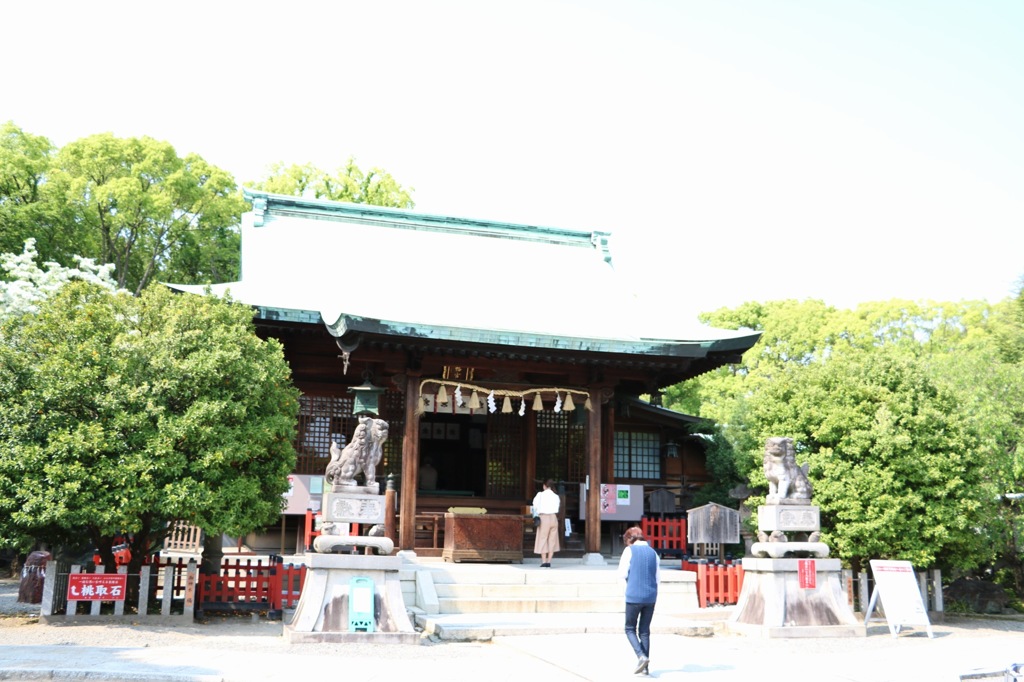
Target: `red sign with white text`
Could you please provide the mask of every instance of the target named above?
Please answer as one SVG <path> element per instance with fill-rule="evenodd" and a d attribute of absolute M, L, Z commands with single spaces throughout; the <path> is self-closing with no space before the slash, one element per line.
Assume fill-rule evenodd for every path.
<path fill-rule="evenodd" d="M 67 598 L 70 601 L 86 601 L 91 600 L 114 601 L 124 601 L 127 583 L 127 574 L 95 574 L 79 573 L 69 575 Z"/>
<path fill-rule="evenodd" d="M 812 589 L 816 589 L 816 568 L 815 561 L 810 559 L 802 559 L 798 561 L 798 579 L 800 588 Z"/>

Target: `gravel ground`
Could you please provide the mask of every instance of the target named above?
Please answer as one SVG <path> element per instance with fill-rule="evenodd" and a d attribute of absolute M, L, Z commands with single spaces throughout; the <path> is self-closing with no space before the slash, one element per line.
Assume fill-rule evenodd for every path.
<path fill-rule="evenodd" d="M 810 661 L 847 661 L 850 667 L 875 658 L 880 660 L 909 655 L 925 662 L 940 650 L 958 650 L 964 652 L 947 664 L 960 672 L 972 667 L 1024 661 L 1024 617 L 949 617 L 933 626 L 935 639 L 930 641 L 922 628 L 907 629 L 897 638 L 890 637 L 884 622 L 870 624 L 866 638 L 837 638 L 770 640 L 726 634 L 705 638 L 666 636 L 658 640 L 680 649 L 696 651 L 715 660 L 753 659 L 778 660 L 792 656 Z M 245 616 L 211 616 L 203 621 L 181 626 L 133 623 L 88 625 L 84 624 L 41 624 L 38 617 L 39 606 L 16 603 L 18 580 L 0 580 L 0 646 L 56 645 L 98 647 L 124 647 L 197 648 L 241 653 L 252 652 L 252 656 L 308 654 L 310 645 L 291 644 L 282 636 L 283 622 Z M 511 660 L 540 660 L 545 657 L 537 650 L 541 637 L 502 637 L 491 643 L 422 641 L 423 645 L 337 644 L 316 644 L 317 655 L 378 658 L 384 656 L 393 661 L 441 661 L 453 655 L 464 662 L 476 661 L 491 666 Z M 626 645 L 620 635 L 562 635 L 545 638 L 543 645 L 564 649 L 604 647 L 618 651 Z M 860 677 L 844 676 L 840 679 L 881 680 L 869 673 Z M 560 654 L 552 653 L 549 657 L 553 661 Z M 701 668 L 692 665 L 689 673 Z"/>

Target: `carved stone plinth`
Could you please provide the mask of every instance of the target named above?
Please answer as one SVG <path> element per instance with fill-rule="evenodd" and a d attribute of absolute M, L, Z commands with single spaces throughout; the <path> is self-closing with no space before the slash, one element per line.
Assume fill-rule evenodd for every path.
<path fill-rule="evenodd" d="M 785 532 L 796 531 L 804 531 L 808 532 L 820 530 L 820 508 L 815 505 L 763 505 L 758 507 L 758 530 L 770 532 L 777 530 Z"/>
<path fill-rule="evenodd" d="M 331 492 L 323 493 L 322 510 L 324 521 L 339 523 L 384 524 L 385 516 L 385 497 L 381 495 L 350 492 Z"/>
<path fill-rule="evenodd" d="M 728 623 L 729 629 L 744 634 L 751 634 L 774 638 L 826 637 L 860 637 L 866 634 L 865 627 L 854 614 L 842 589 L 840 560 L 836 559 L 788 559 L 744 558 L 743 563 L 744 574 L 742 591 L 735 611 Z"/>
<path fill-rule="evenodd" d="M 323 522 L 320 527 L 321 535 L 313 541 L 313 550 L 319 553 L 335 553 L 368 548 L 382 555 L 390 555 L 394 548 L 393 541 L 385 537 L 353 536 L 349 535 L 349 523 L 372 524 L 383 524 L 385 515 L 385 496 L 329 491 L 323 494 Z"/>
<path fill-rule="evenodd" d="M 359 642 L 418 644 L 421 638 L 415 631 L 406 611 L 398 573 L 402 563 L 400 557 L 317 554 L 307 554 L 307 574 L 300 599 L 290 623 L 285 626 L 285 635 L 291 643 L 306 642 Z M 374 586 L 374 605 L 375 627 L 373 632 L 350 632 L 348 624 L 349 585 L 354 576 L 372 579 Z"/>
<path fill-rule="evenodd" d="M 789 557 L 828 557 L 828 547 L 819 542 L 820 532 L 820 510 L 818 506 L 807 504 L 767 504 L 758 507 L 758 535 L 760 542 L 754 544 L 750 551 L 754 556 L 778 558 Z M 782 549 L 773 545 L 783 545 Z"/>

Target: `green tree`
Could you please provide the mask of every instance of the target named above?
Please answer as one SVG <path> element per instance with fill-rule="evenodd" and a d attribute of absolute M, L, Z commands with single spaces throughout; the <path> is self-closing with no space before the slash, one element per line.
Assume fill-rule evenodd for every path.
<path fill-rule="evenodd" d="M 75 225 L 75 247 L 77 252 L 115 266 L 118 285 L 139 293 L 149 283 L 161 277 L 185 283 L 206 283 L 236 277 L 239 242 L 237 226 L 245 204 L 231 175 L 193 154 L 180 158 L 170 144 L 147 137 L 122 139 L 105 132 L 70 143 L 58 152 L 48 179 L 50 200 L 71 212 Z"/>
<path fill-rule="evenodd" d="M 131 573 L 171 519 L 185 519 L 212 533 L 242 535 L 277 519 L 296 457 L 292 446 L 298 403 L 280 343 L 256 337 L 250 308 L 210 296 L 177 295 L 162 287 L 149 287 L 136 297 L 87 282 L 71 282 L 41 304 L 33 315 L 11 315 L 0 321 L 0 391 L 5 407 L 0 413 L 0 545 L 24 547 L 29 537 L 57 544 L 88 540 L 99 549 L 109 570 L 113 570 L 112 538 L 119 533 L 133 534 Z"/>
<path fill-rule="evenodd" d="M 44 260 L 70 262 L 69 239 L 58 207 L 48 200 L 46 182 L 56 150 L 47 138 L 27 133 L 10 121 L 0 125 L 0 252 L 14 252 L 20 249 L 27 239 L 34 239 Z"/>
<path fill-rule="evenodd" d="M 808 460 L 827 538 L 842 557 L 854 563 L 873 557 L 906 558 L 918 564 L 967 568 L 988 563 L 995 554 L 1020 556 L 1012 544 L 1013 517 L 998 510 L 996 491 L 1018 489 L 1016 445 L 1022 432 L 1017 396 L 1019 369 L 1006 361 L 1017 342 L 1012 316 L 978 302 L 938 303 L 894 301 L 863 304 L 853 311 L 832 309 L 819 301 L 751 303 L 702 316 L 704 321 L 723 328 L 749 327 L 763 334 L 739 366 L 717 370 L 665 392 L 666 404 L 720 423 L 736 451 L 737 467 L 755 487 L 765 483 L 760 464 L 766 437 L 793 436 L 802 462 Z"/>
<path fill-rule="evenodd" d="M 890 345 L 868 350 L 853 348 L 838 350 L 826 362 L 794 367 L 749 398 L 747 420 L 759 443 L 771 435 L 793 436 L 800 461 L 809 461 L 815 501 L 821 508 L 823 537 L 838 555 L 858 568 L 868 558 L 906 559 L 918 566 L 973 567 L 989 557 L 986 537 L 977 530 L 985 526 L 991 493 L 984 476 L 984 454 L 972 429 L 960 416 L 958 395 L 936 383 L 919 357 Z M 764 485 L 760 448 L 750 453 L 748 468 L 752 483 Z"/>
<path fill-rule="evenodd" d="M 738 460 L 732 444 L 721 432 L 719 427 L 709 422 L 704 422 L 693 426 L 692 435 L 700 439 L 703 445 L 707 471 L 712 480 L 698 489 L 695 493 L 692 502 L 693 506 L 700 506 L 711 502 L 735 508 L 739 505 L 739 500 L 731 496 L 730 492 L 737 486 L 746 482 L 746 471 L 739 471 L 737 467 Z"/>
<path fill-rule="evenodd" d="M 985 459 L 984 474 L 992 488 L 996 503 L 985 530 L 991 541 L 995 557 L 990 568 L 1004 586 L 1012 588 L 1018 596 L 1024 597 L 1024 502 L 1021 498 L 1024 489 L 1024 370 L 1024 294 L 1020 293 L 1014 298 L 1006 300 L 990 309 L 984 324 L 970 326 L 962 344 L 953 351 L 933 357 L 936 375 L 959 395 L 959 413 L 972 427 L 981 443 Z"/>
<path fill-rule="evenodd" d="M 409 189 L 404 188 L 386 171 L 375 167 L 365 172 L 356 165 L 354 158 L 350 157 L 345 165 L 339 168 L 332 174 L 309 163 L 286 165 L 280 162 L 271 165 L 266 178 L 249 184 L 252 188 L 272 193 L 397 208 L 414 208 Z"/>

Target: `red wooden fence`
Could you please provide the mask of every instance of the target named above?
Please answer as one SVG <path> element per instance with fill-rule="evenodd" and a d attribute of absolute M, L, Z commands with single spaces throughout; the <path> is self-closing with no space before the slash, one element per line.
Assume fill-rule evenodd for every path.
<path fill-rule="evenodd" d="M 282 618 L 282 609 L 295 606 L 300 596 L 306 576 L 307 568 L 303 565 L 284 564 L 280 556 L 271 556 L 265 563 L 262 558 L 250 559 L 235 559 L 224 557 L 219 575 L 208 575 L 200 574 L 197 592 L 197 612 L 201 615 L 203 611 L 267 611 L 270 619 Z"/>
<path fill-rule="evenodd" d="M 233 559 L 224 557 L 219 575 L 200 574 L 197 593 L 197 612 L 200 616 L 205 611 L 252 611 L 267 610 L 271 619 L 281 618 L 281 573 L 278 569 L 279 561 L 273 557 L 265 564 L 261 558 L 253 559 Z"/>
<path fill-rule="evenodd" d="M 301 594 L 307 572 L 307 565 L 284 564 L 278 567 L 281 572 L 281 606 L 285 608 L 291 608 L 296 605 Z"/>
<path fill-rule="evenodd" d="M 699 604 L 700 608 L 705 608 L 710 604 L 736 604 L 742 587 L 744 573 L 741 563 L 735 563 L 726 565 L 701 562 L 694 563 L 683 559 L 681 569 L 697 572 L 697 587 Z"/>
<path fill-rule="evenodd" d="M 667 555 L 681 556 L 686 554 L 687 541 L 686 520 L 682 518 L 642 517 L 640 526 L 650 546 L 659 552 L 659 555 L 663 557 Z"/>

